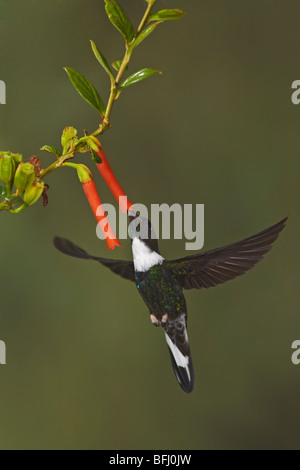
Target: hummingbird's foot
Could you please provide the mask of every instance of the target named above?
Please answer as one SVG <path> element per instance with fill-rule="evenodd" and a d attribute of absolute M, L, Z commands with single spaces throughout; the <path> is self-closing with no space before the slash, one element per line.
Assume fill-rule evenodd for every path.
<path fill-rule="evenodd" d="M 160 323 L 156 316 L 152 314 L 150 314 L 150 318 L 153 325 L 158 326 L 160 326 Z"/>
<path fill-rule="evenodd" d="M 164 326 L 168 320 L 168 314 L 164 314 L 161 319 L 161 321 L 160 322 L 154 314 L 150 314 L 150 318 L 152 323 L 156 326 L 160 326 L 160 325 Z"/>

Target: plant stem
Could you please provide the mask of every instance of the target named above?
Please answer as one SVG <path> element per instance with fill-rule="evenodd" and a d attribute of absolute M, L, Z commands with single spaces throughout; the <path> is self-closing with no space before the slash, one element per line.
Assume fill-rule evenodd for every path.
<path fill-rule="evenodd" d="M 126 49 L 120 68 L 117 74 L 116 78 L 112 87 L 111 86 L 110 94 L 106 108 L 106 111 L 103 120 L 98 129 L 91 134 L 95 137 L 103 133 L 106 129 L 110 127 L 109 119 L 112 108 L 115 101 L 118 90 L 118 87 L 121 80 L 123 74 L 129 62 L 131 55 L 128 51 L 128 49 Z"/>
<path fill-rule="evenodd" d="M 15 209 L 12 209 L 8 211 L 11 213 L 17 214 L 19 213 L 26 209 L 29 206 L 25 203 L 23 203 L 19 208 Z"/>
<path fill-rule="evenodd" d="M 91 134 L 96 137 L 101 134 L 110 127 L 109 117 L 118 92 L 118 88 L 122 77 L 127 67 L 131 57 L 131 53 L 128 50 L 129 45 L 126 45 L 126 50 L 119 69 L 115 80 L 111 87 L 110 94 L 106 108 L 106 111 L 102 123 L 99 125 L 98 129 Z M 144 27 L 147 22 L 150 13 L 156 1 L 157 0 L 152 0 L 152 2 L 149 2 L 145 12 L 141 21 L 137 29 L 134 39 L 138 36 Z"/>
<path fill-rule="evenodd" d="M 6 192 L 7 197 L 10 197 L 11 195 L 11 185 L 12 184 L 9 183 L 5 184 Z"/>
<path fill-rule="evenodd" d="M 72 153 L 70 154 L 66 154 L 58 158 L 58 160 L 54 162 L 48 167 L 45 169 L 41 170 L 39 177 L 40 179 L 44 178 L 47 174 L 59 167 L 62 166 L 65 161 L 74 157 L 74 154 Z"/>
<path fill-rule="evenodd" d="M 147 22 L 151 11 L 156 1 L 156 0 L 151 1 L 153 2 L 149 2 L 147 8 L 143 17 L 137 29 L 137 32 L 135 37 L 140 33 Z"/>
<path fill-rule="evenodd" d="M 110 93 L 106 108 L 106 111 L 102 121 L 97 129 L 92 133 L 90 135 L 95 137 L 104 133 L 107 129 L 111 127 L 110 120 L 110 116 L 114 103 L 119 92 L 119 87 L 121 79 L 127 67 L 131 57 L 132 52 L 129 52 L 129 45 L 126 45 L 125 53 L 116 77 L 114 81 L 111 81 L 111 86 Z M 69 155 L 64 155 L 61 157 L 47 168 L 41 171 L 39 177 L 42 178 L 49 173 L 59 167 L 67 160 L 74 157 L 74 153 Z M 148 4 L 142 19 L 139 25 L 135 34 L 134 39 L 140 34 L 148 20 L 151 11 L 156 1 L 157 0 L 150 0 Z"/>

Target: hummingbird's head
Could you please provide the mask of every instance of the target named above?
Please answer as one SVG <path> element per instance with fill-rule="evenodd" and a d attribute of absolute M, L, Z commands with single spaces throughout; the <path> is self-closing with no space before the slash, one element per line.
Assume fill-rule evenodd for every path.
<path fill-rule="evenodd" d="M 157 237 L 151 223 L 149 219 L 145 218 L 140 215 L 138 215 L 132 211 L 129 211 L 128 214 L 130 222 L 129 227 L 129 235 L 131 238 L 132 244 L 135 239 L 140 240 L 152 251 L 159 253 L 158 242 Z"/>
<path fill-rule="evenodd" d="M 148 219 L 136 214 L 132 211 L 128 212 L 130 221 L 129 228 L 129 232 L 132 242 L 132 249 L 135 272 L 146 272 L 154 266 L 163 262 L 164 258 L 160 255 L 159 251 L 157 238 L 151 223 Z"/>

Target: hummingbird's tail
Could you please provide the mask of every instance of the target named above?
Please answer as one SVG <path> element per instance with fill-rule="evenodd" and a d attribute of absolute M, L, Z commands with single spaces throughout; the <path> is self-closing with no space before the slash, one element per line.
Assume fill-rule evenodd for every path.
<path fill-rule="evenodd" d="M 194 374 L 192 360 L 189 345 L 186 324 L 186 314 L 182 313 L 176 320 L 167 322 L 164 327 L 166 339 L 170 354 L 173 368 L 176 377 L 181 387 L 186 393 L 190 393 L 193 389 L 194 381 Z"/>

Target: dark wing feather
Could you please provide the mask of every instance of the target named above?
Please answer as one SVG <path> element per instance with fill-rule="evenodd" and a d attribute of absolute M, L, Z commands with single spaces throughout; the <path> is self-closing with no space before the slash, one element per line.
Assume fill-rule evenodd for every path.
<path fill-rule="evenodd" d="M 212 287 L 225 282 L 245 273 L 249 270 L 257 263 L 262 260 L 264 255 L 271 249 L 273 243 L 277 238 L 279 234 L 286 225 L 287 217 L 271 227 L 257 234 L 240 241 L 217 249 L 175 260 L 167 262 L 172 271 L 175 278 L 183 288 L 188 289 L 196 288 L 197 289 Z"/>
<path fill-rule="evenodd" d="M 124 278 L 129 280 L 134 281 L 134 267 L 133 262 L 120 260 L 116 260 L 97 257 L 89 254 L 84 250 L 76 245 L 72 242 L 64 238 L 58 237 L 57 236 L 52 240 L 56 248 L 63 253 L 71 256 L 83 259 L 94 260 L 99 262 L 110 269 L 114 273 Z"/>

